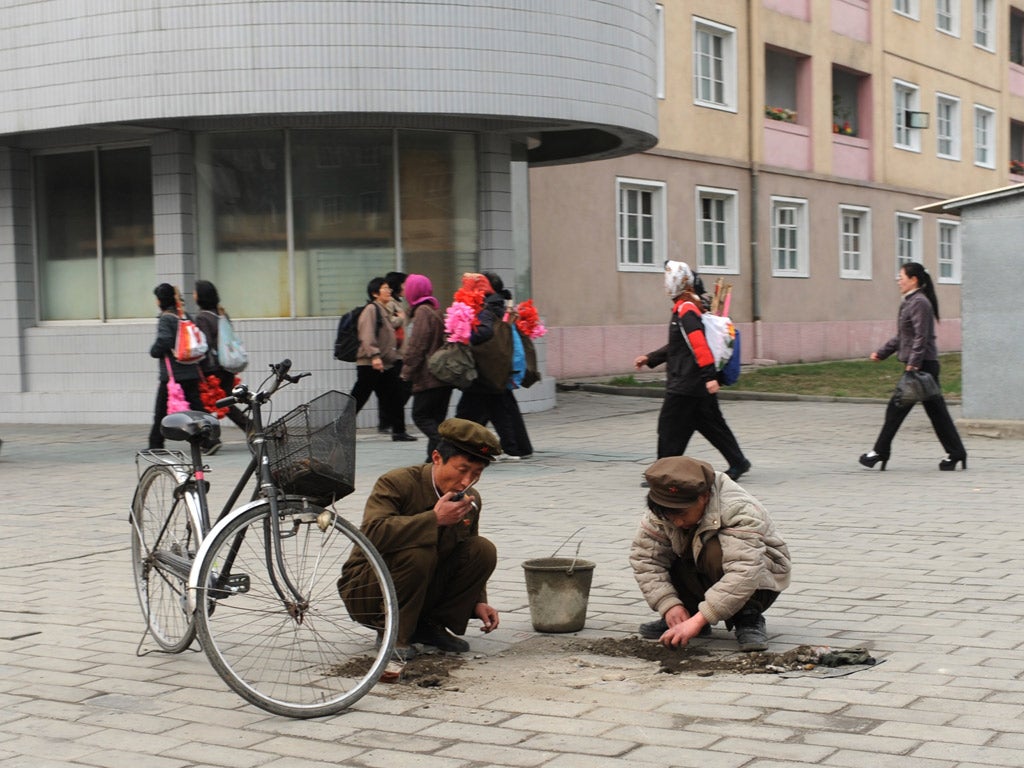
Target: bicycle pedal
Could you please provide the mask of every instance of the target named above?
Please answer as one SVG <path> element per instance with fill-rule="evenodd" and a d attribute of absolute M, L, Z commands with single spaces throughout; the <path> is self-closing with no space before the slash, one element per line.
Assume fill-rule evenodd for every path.
<path fill-rule="evenodd" d="M 229 596 L 233 594 L 244 594 L 249 592 L 251 584 L 249 574 L 233 574 L 227 577 L 218 578 L 211 586 L 210 591 L 212 596 L 217 598 Z"/>

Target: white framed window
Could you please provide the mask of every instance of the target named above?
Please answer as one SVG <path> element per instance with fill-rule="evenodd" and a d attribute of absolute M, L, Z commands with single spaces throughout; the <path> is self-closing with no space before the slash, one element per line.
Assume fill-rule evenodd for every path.
<path fill-rule="evenodd" d="M 907 112 L 919 110 L 919 90 L 916 85 L 900 80 L 894 80 L 894 95 L 893 99 L 894 111 L 894 145 L 898 148 L 920 152 L 920 130 L 908 127 L 907 122 Z"/>
<path fill-rule="evenodd" d="M 617 200 L 617 223 L 618 269 L 622 271 L 661 271 L 665 260 L 666 218 L 665 183 L 627 178 L 618 178 L 616 182 Z"/>
<path fill-rule="evenodd" d="M 906 16 L 915 20 L 919 19 L 919 13 L 918 0 L 893 0 L 893 10 L 900 15 Z"/>
<path fill-rule="evenodd" d="M 916 215 L 896 213 L 896 257 L 895 274 L 898 275 L 900 268 L 908 262 L 921 262 L 921 217 Z"/>
<path fill-rule="evenodd" d="M 961 283 L 961 263 L 962 259 L 960 241 L 959 223 L 954 221 L 940 220 L 938 224 L 938 267 L 939 271 L 938 282 L 943 283 L 957 284 Z"/>
<path fill-rule="evenodd" d="M 772 196 L 771 201 L 771 245 L 772 275 L 779 277 L 809 277 L 808 215 L 806 199 Z"/>
<path fill-rule="evenodd" d="M 693 24 L 694 36 L 693 48 L 694 54 L 694 102 L 702 106 L 735 111 L 737 102 L 736 69 L 736 29 L 694 16 Z"/>
<path fill-rule="evenodd" d="M 936 27 L 939 31 L 956 37 L 960 37 L 960 0 L 936 0 Z"/>
<path fill-rule="evenodd" d="M 858 206 L 843 205 L 839 206 L 839 233 L 840 277 L 847 279 L 871 279 L 872 254 L 870 218 L 870 209 Z"/>
<path fill-rule="evenodd" d="M 989 51 L 994 51 L 994 18 L 995 10 L 993 0 L 974 0 L 974 45 Z"/>
<path fill-rule="evenodd" d="M 961 153 L 960 99 L 942 93 L 936 95 L 936 112 L 935 125 L 938 157 L 953 160 L 960 160 Z"/>
<path fill-rule="evenodd" d="M 701 187 L 697 187 L 696 194 L 697 270 L 702 273 L 730 273 L 734 274 L 739 272 L 738 242 L 738 193 L 734 190 Z"/>
<path fill-rule="evenodd" d="M 665 99 L 665 38 L 664 15 L 664 6 L 659 3 L 655 3 L 655 31 L 656 53 L 656 97 L 660 99 Z"/>
<path fill-rule="evenodd" d="M 975 144 L 974 159 L 975 165 L 987 168 L 995 168 L 995 114 L 994 110 L 975 104 L 974 111 L 974 140 Z"/>

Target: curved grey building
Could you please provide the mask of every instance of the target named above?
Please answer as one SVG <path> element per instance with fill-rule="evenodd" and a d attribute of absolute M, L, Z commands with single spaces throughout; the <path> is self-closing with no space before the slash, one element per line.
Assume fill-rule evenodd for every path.
<path fill-rule="evenodd" d="M 331 360 L 334 323 L 340 312 L 363 300 L 368 279 L 392 270 L 430 275 L 440 301 L 447 302 L 463 271 L 498 270 L 521 299 L 530 296 L 526 167 L 621 156 L 656 144 L 654 4 L 643 0 L 550 2 L 496 0 L 481 4 L 417 0 L 137 2 L 101 12 L 75 0 L 51 0 L 6 7 L 0 23 L 0 327 L 0 420 L 147 422 L 151 417 L 157 363 L 147 355 L 155 331 L 153 286 L 171 281 L 189 298 L 195 278 L 212 279 L 249 348 L 254 369 L 286 355 L 317 377 L 290 405 L 328 387 L 347 391 L 355 377 L 352 366 Z M 537 408 L 554 398 L 550 381 L 528 392 Z M 75 390 L 74 413 L 59 393 Z"/>

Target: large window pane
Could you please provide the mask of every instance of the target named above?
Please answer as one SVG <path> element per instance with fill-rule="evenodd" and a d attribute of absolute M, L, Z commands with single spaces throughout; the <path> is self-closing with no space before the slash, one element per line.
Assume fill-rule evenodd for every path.
<path fill-rule="evenodd" d="M 401 131 L 398 136 L 401 202 L 402 271 L 427 275 L 432 280 L 435 294 L 443 305 L 459 286 L 462 273 L 478 269 L 477 178 L 475 136 L 467 134 L 414 131 Z"/>
<path fill-rule="evenodd" d="M 291 315 L 290 278 L 286 235 L 284 136 L 281 131 L 198 135 L 196 147 L 201 276 L 215 283 L 224 306 L 236 317 L 286 317 Z"/>
<path fill-rule="evenodd" d="M 366 298 L 366 283 L 375 276 L 382 276 L 395 269 L 394 212 L 392 132 L 388 130 L 372 131 L 299 131 L 291 133 L 292 178 L 295 249 L 296 312 L 297 316 L 319 316 L 340 314 Z"/>
<path fill-rule="evenodd" d="M 99 292 L 96 225 L 94 155 L 91 151 L 36 157 L 35 164 L 36 208 L 40 281 L 41 319 L 46 320 L 99 319 Z"/>
<path fill-rule="evenodd" d="M 106 318 L 131 318 L 148 317 L 156 312 L 153 291 L 155 276 L 151 167 L 150 150 L 146 147 L 99 152 L 99 159 L 104 296 L 104 313 Z"/>

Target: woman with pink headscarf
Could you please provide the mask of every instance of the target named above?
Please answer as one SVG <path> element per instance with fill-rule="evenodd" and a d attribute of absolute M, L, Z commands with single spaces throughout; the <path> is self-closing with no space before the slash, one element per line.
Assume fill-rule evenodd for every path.
<path fill-rule="evenodd" d="M 453 387 L 437 379 L 430 371 L 427 362 L 431 354 L 445 343 L 444 318 L 432 290 L 432 283 L 425 275 L 411 274 L 406 277 L 403 294 L 411 309 L 403 355 L 402 380 L 410 383 L 412 391 L 412 419 L 417 428 L 427 436 L 427 462 L 439 441 L 438 425 L 446 419 Z"/>

